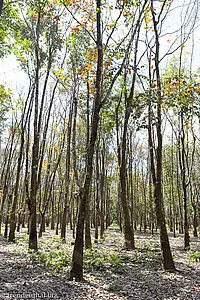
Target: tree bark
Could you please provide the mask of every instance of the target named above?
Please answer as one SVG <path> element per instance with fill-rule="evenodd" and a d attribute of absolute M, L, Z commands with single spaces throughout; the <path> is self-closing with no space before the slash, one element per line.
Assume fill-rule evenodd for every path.
<path fill-rule="evenodd" d="M 160 48 L 158 31 L 157 27 L 158 23 L 155 18 L 155 12 L 153 4 L 153 0 L 151 0 L 151 10 L 154 29 L 155 39 L 155 58 L 154 56 L 155 64 L 155 69 L 156 81 L 157 87 L 155 93 L 156 93 L 157 107 L 157 111 L 156 115 L 157 119 L 156 126 L 157 146 L 156 153 L 156 170 L 155 167 L 154 156 L 152 136 L 151 111 L 151 99 L 149 106 L 149 114 L 148 118 L 149 122 L 148 126 L 149 138 L 149 146 L 151 166 L 152 180 L 153 180 L 155 205 L 157 221 L 157 226 L 159 227 L 161 248 L 162 255 L 163 261 L 163 266 L 165 270 L 174 271 L 175 267 L 170 247 L 168 235 L 167 233 L 165 217 L 163 201 L 162 184 L 162 131 L 161 127 L 162 123 L 161 104 L 162 104 L 161 83 L 160 79 L 159 58 L 159 50 Z"/>
<path fill-rule="evenodd" d="M 69 279 L 72 280 L 74 279 L 78 281 L 83 280 L 83 252 L 84 228 L 86 212 L 87 205 L 88 201 L 88 197 L 90 189 L 90 185 L 92 177 L 93 165 L 93 158 L 94 154 L 95 144 L 97 137 L 100 110 L 101 106 L 102 80 L 103 60 L 103 52 L 101 20 L 101 0 L 97 0 L 96 12 L 97 24 L 97 44 L 98 56 L 97 60 L 96 81 L 96 93 L 95 98 L 93 104 L 93 112 L 91 124 L 90 139 L 88 145 L 86 157 L 86 166 L 85 177 L 83 186 L 80 191 L 79 198 L 80 203 L 79 206 L 77 227 L 76 232 L 76 236 L 72 259 L 72 266 Z"/>

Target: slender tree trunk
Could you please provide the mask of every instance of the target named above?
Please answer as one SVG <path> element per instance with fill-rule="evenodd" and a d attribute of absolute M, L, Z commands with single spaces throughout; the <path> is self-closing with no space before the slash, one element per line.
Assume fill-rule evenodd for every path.
<path fill-rule="evenodd" d="M 41 213 L 40 226 L 39 233 L 39 237 L 42 237 L 42 234 L 45 230 L 45 212 L 43 213 Z"/>
<path fill-rule="evenodd" d="M 4 206 L 7 197 L 8 191 L 9 182 L 9 178 L 11 167 L 11 162 L 14 149 L 13 147 L 14 141 L 14 132 L 13 125 L 12 123 L 12 128 L 11 139 L 9 149 L 6 156 L 6 162 L 4 166 L 4 168 L 1 175 L 1 180 L 3 196 L 2 197 L 0 211 L 0 233 L 1 235 L 1 230 L 3 214 Z M 9 143 L 8 144 L 9 146 Z"/>
<path fill-rule="evenodd" d="M 106 229 L 109 229 L 107 228 L 111 225 L 110 210 L 110 187 L 107 186 L 106 193 Z"/>
<path fill-rule="evenodd" d="M 65 242 L 66 234 L 67 218 L 67 214 L 69 211 L 69 197 L 70 181 L 70 177 L 71 159 L 70 155 L 71 143 L 72 124 L 73 110 L 73 103 L 72 101 L 69 113 L 69 118 L 67 130 L 68 134 L 67 139 L 67 145 L 66 162 L 65 181 L 65 189 L 64 204 L 64 208 L 62 217 L 61 230 L 61 237 Z"/>
<path fill-rule="evenodd" d="M 182 234 L 183 234 L 184 230 L 183 229 L 183 208 L 180 187 L 180 180 L 179 167 L 177 166 L 180 166 L 180 143 L 178 140 L 178 150 L 176 152 L 176 179 L 177 191 L 178 199 L 179 215 L 179 233 Z"/>
<path fill-rule="evenodd" d="M 154 233 L 154 214 L 153 203 L 152 188 L 152 177 L 150 172 L 151 168 L 149 171 L 149 195 L 150 211 L 150 229 L 152 236 Z"/>
<path fill-rule="evenodd" d="M 130 117 L 129 107 L 126 107 L 125 117 L 124 118 L 123 132 L 122 143 L 120 147 L 118 132 L 119 134 L 118 117 L 118 112 L 119 104 L 116 110 L 116 122 L 117 140 L 118 156 L 118 160 L 120 179 L 120 199 L 123 215 L 123 231 L 124 235 L 125 247 L 129 249 L 135 249 L 134 238 L 133 227 L 132 229 L 130 218 L 127 201 L 127 190 L 126 171 L 126 141 L 128 125 L 129 115 Z"/>
<path fill-rule="evenodd" d="M 171 196 L 173 211 L 172 224 L 173 222 L 173 234 L 175 238 L 176 236 L 176 203 L 175 198 L 174 181 L 174 143 L 173 128 L 172 131 L 172 138 L 171 155 Z"/>
<path fill-rule="evenodd" d="M 99 198 L 100 200 L 99 185 L 100 178 L 99 171 L 99 152 L 98 147 L 99 149 L 99 143 L 97 143 L 96 152 L 96 169 L 95 167 L 96 175 L 96 185 L 95 202 L 95 242 L 98 243 L 99 235 Z"/>
<path fill-rule="evenodd" d="M 38 178 L 38 172 L 39 150 L 39 146 L 40 128 L 38 127 L 39 105 L 39 91 L 40 65 L 39 48 L 40 28 L 41 14 L 42 13 L 38 12 L 38 17 L 36 26 L 36 30 L 35 53 L 36 64 L 35 77 L 35 93 L 34 102 L 35 100 L 34 107 L 34 125 L 33 123 L 34 130 L 34 134 L 32 150 L 32 155 L 31 178 L 31 184 L 29 202 L 28 204 L 30 213 L 29 220 L 29 249 L 37 251 L 38 250 L 37 237 L 37 200 Z"/>
<path fill-rule="evenodd" d="M 105 221 L 104 223 L 105 215 L 105 142 L 103 139 L 103 147 L 101 155 L 101 168 L 100 185 L 101 203 L 100 220 L 100 238 L 102 239 L 104 234 L 105 228 Z"/>
<path fill-rule="evenodd" d="M 101 0 L 97 0 L 96 14 L 97 22 L 97 44 L 98 56 L 97 61 L 96 84 L 96 93 L 93 105 L 93 112 L 91 124 L 90 139 L 88 144 L 86 162 L 86 169 L 84 182 L 83 187 L 80 191 L 80 200 L 78 216 L 78 221 L 77 226 L 75 243 L 73 252 L 72 263 L 72 267 L 70 273 L 70 280 L 73 280 L 74 277 L 76 281 L 83 280 L 83 250 L 84 230 L 84 226 L 89 193 L 92 176 L 93 166 L 93 160 L 96 138 L 97 140 L 97 134 L 99 121 L 99 117 L 101 105 L 102 80 L 103 60 L 103 50 L 102 37 L 101 10 Z"/>
<path fill-rule="evenodd" d="M 51 213 L 51 230 L 54 230 L 55 228 L 55 199 L 53 194 L 53 197 L 51 199 L 51 208 L 52 206 Z"/>
<path fill-rule="evenodd" d="M 90 208 L 88 204 L 86 216 L 85 229 L 85 249 L 91 249 L 92 247 L 91 235 L 90 230 Z"/>
<path fill-rule="evenodd" d="M 171 251 L 166 226 L 165 216 L 164 209 L 163 201 L 162 184 L 162 131 L 161 127 L 162 123 L 161 106 L 162 101 L 161 90 L 161 86 L 159 64 L 159 50 L 160 48 L 158 31 L 157 27 L 158 23 L 155 18 L 155 12 L 153 4 L 153 0 L 151 0 L 151 10 L 154 29 L 155 39 L 155 70 L 157 87 L 156 91 L 157 105 L 157 111 L 156 118 L 157 116 L 156 133 L 157 138 L 156 161 L 156 171 L 155 168 L 154 157 L 152 137 L 152 132 L 151 127 L 152 129 L 151 118 L 151 102 L 149 105 L 149 127 L 148 125 L 149 133 L 149 147 L 151 163 L 151 168 L 152 176 L 154 187 L 154 193 L 155 205 L 157 220 L 157 224 L 159 228 L 160 234 L 160 239 L 163 262 L 164 269 L 167 270 L 174 271 L 175 268 Z"/>
<path fill-rule="evenodd" d="M 91 235 L 90 226 L 90 222 L 91 216 L 90 218 L 91 213 L 90 210 L 91 194 L 90 192 L 88 199 L 87 207 L 86 212 L 85 232 L 85 249 L 91 249 L 92 247 Z M 86 115 L 87 123 L 87 130 L 86 147 L 86 152 L 89 143 L 90 129 L 90 114 L 89 107 L 90 95 L 90 91 L 89 82 L 87 82 L 87 111 Z"/>
<path fill-rule="evenodd" d="M 7 238 L 8 232 L 9 215 L 9 211 L 12 203 L 12 194 L 8 195 L 8 196 L 7 211 L 5 220 L 5 224 L 4 237 Z"/>
<path fill-rule="evenodd" d="M 127 192 L 126 170 L 127 164 L 126 160 L 127 148 L 127 136 L 129 120 L 134 102 L 134 97 L 136 77 L 136 72 L 134 71 L 133 73 L 130 91 L 128 96 L 126 90 L 124 94 L 125 108 L 123 126 L 121 144 L 119 144 L 119 139 L 118 134 L 119 130 L 118 119 L 118 111 L 121 100 L 121 98 L 116 109 L 116 124 L 117 134 L 118 162 L 120 179 L 121 191 L 121 203 L 124 221 L 123 229 L 124 233 L 125 247 L 129 249 L 135 249 L 134 232 L 131 223 L 128 205 Z M 137 57 L 138 45 L 140 30 L 140 18 L 139 16 L 137 24 L 135 28 L 135 34 L 134 39 L 135 37 L 134 54 L 134 60 L 133 64 L 134 66 L 134 70 L 138 69 L 137 68 Z M 127 87 L 127 69 L 125 65 L 124 76 L 124 86 Z"/>
<path fill-rule="evenodd" d="M 10 226 L 9 237 L 9 241 L 11 242 L 15 241 L 15 237 L 16 221 L 16 211 L 18 200 L 18 193 L 20 178 L 21 167 L 23 154 L 24 140 L 24 131 L 22 127 L 21 138 L 21 142 L 19 154 L 18 161 L 16 179 L 15 185 L 14 196 L 10 217 Z M 22 126 L 23 128 L 23 125 Z"/>
<path fill-rule="evenodd" d="M 184 247 L 186 250 L 190 249 L 190 238 L 189 233 L 188 214 L 188 199 L 187 192 L 186 173 L 186 169 L 185 154 L 186 156 L 185 147 L 185 139 L 184 124 L 184 120 L 183 111 L 181 111 L 180 124 L 181 122 L 181 140 L 180 138 L 181 143 L 180 155 L 180 166 L 181 172 L 182 192 L 183 201 L 184 217 Z"/>
<path fill-rule="evenodd" d="M 86 211 L 89 192 L 90 188 L 90 184 L 92 176 L 93 160 L 94 149 L 95 143 L 97 137 L 97 133 L 99 118 L 99 111 L 100 107 L 96 106 L 94 109 L 94 113 L 92 123 L 91 135 L 90 140 L 88 147 L 87 160 L 86 175 L 83 188 L 81 189 L 80 194 L 80 202 L 78 216 L 78 220 L 76 232 L 76 236 L 75 243 L 72 260 L 72 268 L 70 274 L 70 279 L 71 281 L 74 277 L 77 281 L 83 280 L 83 243 L 84 227 Z"/>
<path fill-rule="evenodd" d="M 130 196 L 130 203 L 131 201 L 130 208 L 131 206 L 130 210 L 131 226 L 133 230 L 134 228 L 134 197 L 133 180 L 133 155 L 132 138 L 132 131 L 130 134 L 130 139 L 129 143 L 130 143 L 129 149 L 130 147 L 129 154 L 130 152 L 129 163 L 129 174 Z"/>

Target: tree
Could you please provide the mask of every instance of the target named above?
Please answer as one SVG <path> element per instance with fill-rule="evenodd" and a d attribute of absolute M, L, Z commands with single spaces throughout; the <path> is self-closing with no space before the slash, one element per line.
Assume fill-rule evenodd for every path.
<path fill-rule="evenodd" d="M 161 110 L 162 100 L 162 89 L 160 76 L 159 59 L 159 54 L 160 46 L 159 42 L 158 25 L 160 21 L 161 12 L 157 20 L 156 19 L 153 1 L 151 1 L 151 8 L 150 6 L 152 16 L 154 35 L 155 33 L 155 54 L 154 58 L 155 64 L 155 78 L 156 82 L 155 97 L 157 109 L 156 114 L 156 135 L 157 139 L 156 158 L 156 169 L 155 167 L 154 156 L 154 152 L 151 117 L 152 119 L 151 103 L 151 99 L 149 106 L 149 122 L 148 126 L 149 136 L 149 146 L 151 165 L 151 171 L 154 188 L 154 194 L 156 213 L 157 220 L 157 224 L 159 228 L 160 234 L 160 239 L 164 270 L 174 271 L 175 269 L 170 247 L 167 231 L 165 217 L 163 202 L 162 185 L 162 132 L 161 128 L 162 122 Z M 161 10 L 161 11 L 165 8 L 166 1 L 164 1 Z"/>
<path fill-rule="evenodd" d="M 79 207 L 77 228 L 76 235 L 75 244 L 73 253 L 72 264 L 72 268 L 70 274 L 70 279 L 83 280 L 83 236 L 85 216 L 87 204 L 87 199 L 89 192 L 92 174 L 93 164 L 93 158 L 98 127 L 99 121 L 99 117 L 101 105 L 102 80 L 103 62 L 103 49 L 102 40 L 101 17 L 101 0 L 97 0 L 96 7 L 97 37 L 97 47 L 98 55 L 97 59 L 96 80 L 96 86 L 95 97 L 93 105 L 93 113 L 91 123 L 91 127 L 90 138 L 88 144 L 86 162 L 86 173 L 83 186 L 80 192 L 80 203 Z"/>

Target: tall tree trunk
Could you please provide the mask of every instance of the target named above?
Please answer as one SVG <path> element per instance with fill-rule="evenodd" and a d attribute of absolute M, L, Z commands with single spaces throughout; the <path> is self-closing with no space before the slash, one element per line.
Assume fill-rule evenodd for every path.
<path fill-rule="evenodd" d="M 106 229 L 108 229 L 108 228 L 111 224 L 111 219 L 110 212 L 111 214 L 110 209 L 110 188 L 107 184 L 106 193 Z"/>
<path fill-rule="evenodd" d="M 103 238 L 104 233 L 105 229 L 105 221 L 104 223 L 105 215 L 105 142 L 103 138 L 103 147 L 101 155 L 101 167 L 100 184 L 100 189 L 101 201 L 100 218 L 100 238 Z"/>
<path fill-rule="evenodd" d="M 116 121 L 117 137 L 118 159 L 119 173 L 121 189 L 121 203 L 124 221 L 123 229 L 124 233 L 125 247 L 129 249 L 135 249 L 134 234 L 133 227 L 132 229 L 131 223 L 128 205 L 127 192 L 126 168 L 127 166 L 126 158 L 127 150 L 127 136 L 129 120 L 132 110 L 133 105 L 134 107 L 134 97 L 136 77 L 137 61 L 138 44 L 139 40 L 140 29 L 141 23 L 140 16 L 137 21 L 134 32 L 135 43 L 134 48 L 134 61 L 133 63 L 134 69 L 129 95 L 128 95 L 126 90 L 124 94 L 125 108 L 123 125 L 121 143 L 119 143 L 119 138 L 118 134 L 119 130 L 118 119 L 118 111 L 121 100 L 121 98 L 116 109 Z M 124 87 L 127 88 L 127 67 L 125 64 L 124 73 Z M 128 64 L 128 57 L 125 58 Z M 146 4 L 144 1 L 144 7 Z"/>
<path fill-rule="evenodd" d="M 8 196 L 7 209 L 7 211 L 5 221 L 4 237 L 7 238 L 8 232 L 9 215 L 11 213 L 9 213 L 12 202 L 12 194 L 11 192 Z"/>
<path fill-rule="evenodd" d="M 34 139 L 32 149 L 32 154 L 31 177 L 31 184 L 29 201 L 28 205 L 30 213 L 29 220 L 29 249 L 37 251 L 38 250 L 37 237 L 37 221 L 36 208 L 37 202 L 38 174 L 39 147 L 39 138 L 40 134 L 38 126 L 39 106 L 39 77 L 40 65 L 39 48 L 40 28 L 41 14 L 39 11 L 37 20 L 36 31 L 35 56 L 36 60 L 35 83 L 35 96 L 34 101 L 35 99 L 34 108 Z"/>
<path fill-rule="evenodd" d="M 180 135 L 181 133 L 180 144 L 181 148 L 179 150 L 179 160 L 181 173 L 182 193 L 183 202 L 184 220 L 184 249 L 186 249 L 186 250 L 190 249 L 190 238 L 189 233 L 188 214 L 188 197 L 187 192 L 186 173 L 186 161 L 185 140 L 184 121 L 184 114 L 182 110 L 181 109 L 180 124 L 181 130 Z"/>
<path fill-rule="evenodd" d="M 130 134 L 130 139 L 129 144 L 130 142 L 129 149 L 130 156 L 129 159 L 129 178 L 130 194 L 130 202 L 131 202 L 130 206 L 130 210 L 131 226 L 133 230 L 134 228 L 134 197 L 133 180 L 133 155 L 132 138 L 132 131 Z"/>
<path fill-rule="evenodd" d="M 65 242 L 66 234 L 67 218 L 67 214 L 69 211 L 69 206 L 70 208 L 69 201 L 69 197 L 70 181 L 70 177 L 71 159 L 70 155 L 71 145 L 71 140 L 72 126 L 73 108 L 73 98 L 72 101 L 70 108 L 69 114 L 69 118 L 67 130 L 68 133 L 67 138 L 67 142 L 66 161 L 65 182 L 65 187 L 64 204 L 64 208 L 62 217 L 61 230 L 61 237 Z"/>
<path fill-rule="evenodd" d="M 160 73 L 159 66 L 159 52 L 160 48 L 158 31 L 157 26 L 159 21 L 160 20 L 156 21 L 155 16 L 155 12 L 153 4 L 153 0 L 151 0 L 151 10 L 154 29 L 155 39 L 155 70 L 157 89 L 156 88 L 157 109 L 156 118 L 157 116 L 156 131 L 157 142 L 156 157 L 156 168 L 155 170 L 154 154 L 152 136 L 151 111 L 151 101 L 149 107 L 149 122 L 148 126 L 149 134 L 149 146 L 151 165 L 151 170 L 154 187 L 154 193 L 155 205 L 157 221 L 157 226 L 159 227 L 161 248 L 164 269 L 167 270 L 174 271 L 175 267 L 170 247 L 168 235 L 167 233 L 165 217 L 163 201 L 162 184 L 162 132 L 161 127 L 162 123 L 161 106 L 162 102 L 161 89 Z"/>
<path fill-rule="evenodd" d="M 17 168 L 16 180 L 15 185 L 14 193 L 14 197 L 11 210 L 10 218 L 10 222 L 9 241 L 14 243 L 15 239 L 16 219 L 16 211 L 18 200 L 18 190 L 19 186 L 20 178 L 21 167 L 23 154 L 24 140 L 24 130 L 22 125 L 21 139 L 21 143 L 19 153 Z"/>
<path fill-rule="evenodd" d="M 78 219 L 76 232 L 76 236 L 72 259 L 72 267 L 70 273 L 70 280 L 73 280 L 73 278 L 78 281 L 83 280 L 83 249 L 84 231 L 84 227 L 88 198 L 92 176 L 93 166 L 93 158 L 94 154 L 95 144 L 97 137 L 100 110 L 101 106 L 102 80 L 103 60 L 103 50 L 102 37 L 101 10 L 101 0 L 97 0 L 96 12 L 97 26 L 97 44 L 98 56 L 97 60 L 96 83 L 96 93 L 95 98 L 93 104 L 93 112 L 91 124 L 90 139 L 88 144 L 86 160 L 86 167 L 84 183 L 79 195 L 80 199 L 79 209 L 78 214 Z"/>
<path fill-rule="evenodd" d="M 96 166 L 95 170 L 96 174 L 96 183 L 95 204 L 95 242 L 98 243 L 99 235 L 99 203 L 100 199 L 99 186 L 100 177 L 99 170 L 99 152 L 98 147 L 99 149 L 99 143 L 97 143 L 96 150 L 96 155 L 95 160 Z"/>
<path fill-rule="evenodd" d="M 12 130 L 10 138 L 12 140 L 8 142 L 8 143 L 9 148 L 7 152 L 6 159 L 5 157 L 6 162 L 3 169 L 1 176 L 2 191 L 3 193 L 1 202 L 0 213 L 0 233 L 1 235 L 1 230 L 3 214 L 4 206 L 7 196 L 8 193 L 9 179 L 11 168 L 11 162 L 14 149 L 13 145 L 14 143 L 14 138 L 15 134 L 13 124 L 12 125 Z M 10 142 L 10 147 L 9 145 Z"/>
<path fill-rule="evenodd" d="M 178 140 L 178 144 L 177 148 L 178 148 L 176 152 L 176 182 L 177 190 L 178 200 L 179 216 L 179 233 L 182 234 L 183 234 L 184 230 L 183 229 L 183 207 L 181 194 L 180 181 L 179 167 L 180 165 L 180 143 Z"/>
<path fill-rule="evenodd" d="M 55 199 L 55 195 L 53 195 L 53 197 L 51 199 L 51 208 L 52 206 L 51 211 L 51 230 L 54 230 L 55 228 L 55 201 L 56 203 Z"/>
<path fill-rule="evenodd" d="M 90 208 L 91 194 L 90 192 L 88 199 L 87 207 L 86 211 L 86 215 L 85 232 L 85 248 L 88 249 L 92 248 L 91 234 L 90 227 L 90 222 L 91 216 Z M 86 152 L 89 143 L 90 129 L 90 112 L 89 108 L 90 94 L 90 89 L 89 82 L 87 82 L 87 110 L 86 114 L 87 130 L 86 147 Z"/>

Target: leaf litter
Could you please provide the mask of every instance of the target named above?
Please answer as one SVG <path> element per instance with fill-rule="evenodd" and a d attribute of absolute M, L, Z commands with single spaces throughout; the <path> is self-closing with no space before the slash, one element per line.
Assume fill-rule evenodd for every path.
<path fill-rule="evenodd" d="M 63 267 L 61 271 L 50 267 L 41 262 L 37 263 L 30 258 L 27 249 L 27 236 L 24 230 L 17 234 L 16 243 L 9 243 L 0 235 L 0 300 L 15 299 L 43 299 L 48 300 L 57 299 L 61 300 L 67 299 L 72 300 L 85 299 L 90 300 L 106 299 L 161 300 L 200 300 L 200 265 L 199 261 L 191 260 L 187 252 L 182 249 L 183 239 L 181 235 L 175 238 L 170 235 L 170 242 L 177 270 L 176 274 L 162 271 L 161 257 L 159 247 L 158 234 L 152 235 L 145 233 L 135 232 L 136 246 L 136 250 L 128 251 L 123 248 L 123 238 L 117 228 L 111 228 L 105 232 L 104 239 L 100 240 L 98 244 L 94 244 L 94 252 L 88 254 L 87 260 L 92 259 L 86 267 L 84 271 L 84 282 L 68 281 L 70 265 Z M 53 231 L 48 230 L 39 241 L 39 247 L 43 253 L 49 253 L 54 249 L 66 251 L 71 255 L 73 247 L 71 245 L 71 236 L 69 232 L 66 244 L 61 243 L 59 236 L 55 237 Z M 195 251 L 200 251 L 200 238 L 192 238 L 192 246 Z M 103 262 L 97 258 L 102 253 Z"/>

